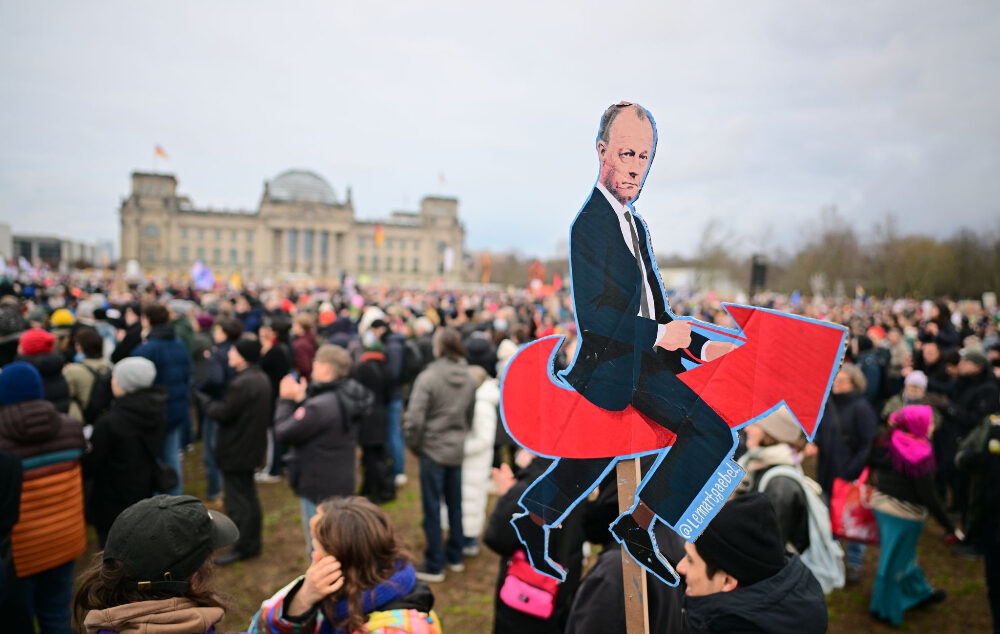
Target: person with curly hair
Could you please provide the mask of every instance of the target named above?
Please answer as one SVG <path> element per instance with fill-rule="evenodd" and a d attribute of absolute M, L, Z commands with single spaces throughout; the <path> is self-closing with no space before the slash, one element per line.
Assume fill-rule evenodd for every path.
<path fill-rule="evenodd" d="M 428 586 L 417 578 L 409 556 L 398 539 L 387 514 L 364 497 L 333 497 L 320 505 L 311 521 L 312 562 L 304 575 L 294 580 L 264 602 L 252 621 L 249 631 L 282 634 L 320 633 L 343 634 L 364 632 L 368 634 L 442 634 L 440 621 L 433 609 L 434 597 Z"/>

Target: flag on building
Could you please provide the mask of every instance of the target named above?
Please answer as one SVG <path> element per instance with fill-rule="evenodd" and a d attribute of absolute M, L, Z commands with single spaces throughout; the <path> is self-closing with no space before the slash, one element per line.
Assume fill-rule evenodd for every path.
<path fill-rule="evenodd" d="M 154 151 L 157 158 L 168 159 L 169 157 L 166 151 L 161 146 L 157 144 Z"/>
<path fill-rule="evenodd" d="M 384 231 L 383 227 L 381 223 L 376 223 L 375 228 L 374 242 L 376 247 L 382 247 L 384 240 Z"/>

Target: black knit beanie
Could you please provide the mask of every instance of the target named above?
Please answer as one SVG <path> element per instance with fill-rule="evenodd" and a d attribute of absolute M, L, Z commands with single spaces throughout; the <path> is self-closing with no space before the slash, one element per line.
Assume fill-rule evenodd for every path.
<path fill-rule="evenodd" d="M 751 493 L 729 500 L 696 541 L 695 546 L 700 557 L 708 563 L 732 576 L 743 586 L 748 586 L 773 576 L 784 567 L 785 550 L 781 540 L 776 513 L 767 497 L 759 493 Z"/>
<path fill-rule="evenodd" d="M 261 345 L 258 341 L 251 339 L 243 338 L 235 342 L 234 346 L 239 354 L 247 363 L 252 364 L 256 363 L 260 360 L 261 354 Z"/>

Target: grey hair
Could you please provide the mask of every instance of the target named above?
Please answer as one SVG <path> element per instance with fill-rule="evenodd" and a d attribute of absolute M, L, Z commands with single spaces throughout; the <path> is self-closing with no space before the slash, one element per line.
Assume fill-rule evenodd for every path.
<path fill-rule="evenodd" d="M 602 116 L 598 139 L 601 142 L 608 143 L 610 138 L 610 129 L 613 123 L 619 114 L 627 110 L 631 110 L 641 121 L 648 121 L 650 118 L 646 110 L 641 106 L 632 102 L 622 101 L 607 108 Z"/>

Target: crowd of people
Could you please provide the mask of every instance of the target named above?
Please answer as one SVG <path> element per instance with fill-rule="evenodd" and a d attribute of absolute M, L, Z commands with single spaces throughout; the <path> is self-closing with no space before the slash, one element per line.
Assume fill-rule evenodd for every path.
<path fill-rule="evenodd" d="M 607 529 L 619 512 L 613 474 L 550 535 L 549 548 L 566 573 L 561 583 L 532 569 L 510 521 L 521 495 L 551 463 L 514 445 L 499 421 L 500 383 L 505 367 L 522 344 L 553 333 L 566 336 L 555 363 L 565 368 L 577 341 L 571 299 L 565 290 L 442 289 L 253 287 L 202 291 L 163 280 L 137 284 L 77 277 L 45 281 L 0 282 L 0 551 L 0 594 L 11 631 L 149 631 L 208 631 L 224 617 L 225 601 L 212 584 L 212 568 L 267 555 L 258 485 L 285 480 L 299 500 L 309 569 L 262 604 L 249 629 L 272 632 L 442 632 L 431 589 L 487 547 L 499 554 L 494 611 L 495 632 L 624 632 L 621 550 Z M 1000 508 L 990 476 L 1000 472 L 1000 310 L 977 302 L 880 300 L 859 295 L 850 301 L 765 295 L 756 304 L 847 325 L 850 342 L 813 443 L 807 443 L 794 419 L 782 408 L 741 431 L 737 458 L 747 473 L 740 490 L 693 545 L 661 526 L 655 541 L 683 579 L 677 588 L 651 582 L 648 606 L 652 631 L 823 631 L 828 623 L 824 593 L 862 579 L 865 544 L 833 539 L 828 508 L 836 479 L 852 482 L 868 472 L 881 544 L 869 609 L 874 618 L 900 626 L 907 610 L 947 600 L 944 592 L 931 586 L 917 563 L 917 543 L 928 514 L 944 527 L 956 556 L 983 557 L 992 611 L 1000 619 Z M 407 553 L 381 506 L 407 485 L 406 460 L 417 460 L 425 549 L 418 561 Z M 672 297 L 674 311 L 727 327 L 734 324 L 711 294 Z M 183 495 L 182 460 L 199 441 L 207 487 L 201 499 Z M 74 561 L 85 551 L 87 523 L 94 527 L 102 555 L 74 581 Z M 601 546 L 597 563 L 584 572 L 585 544 Z M 815 483 L 801 467 L 816 456 Z"/>

